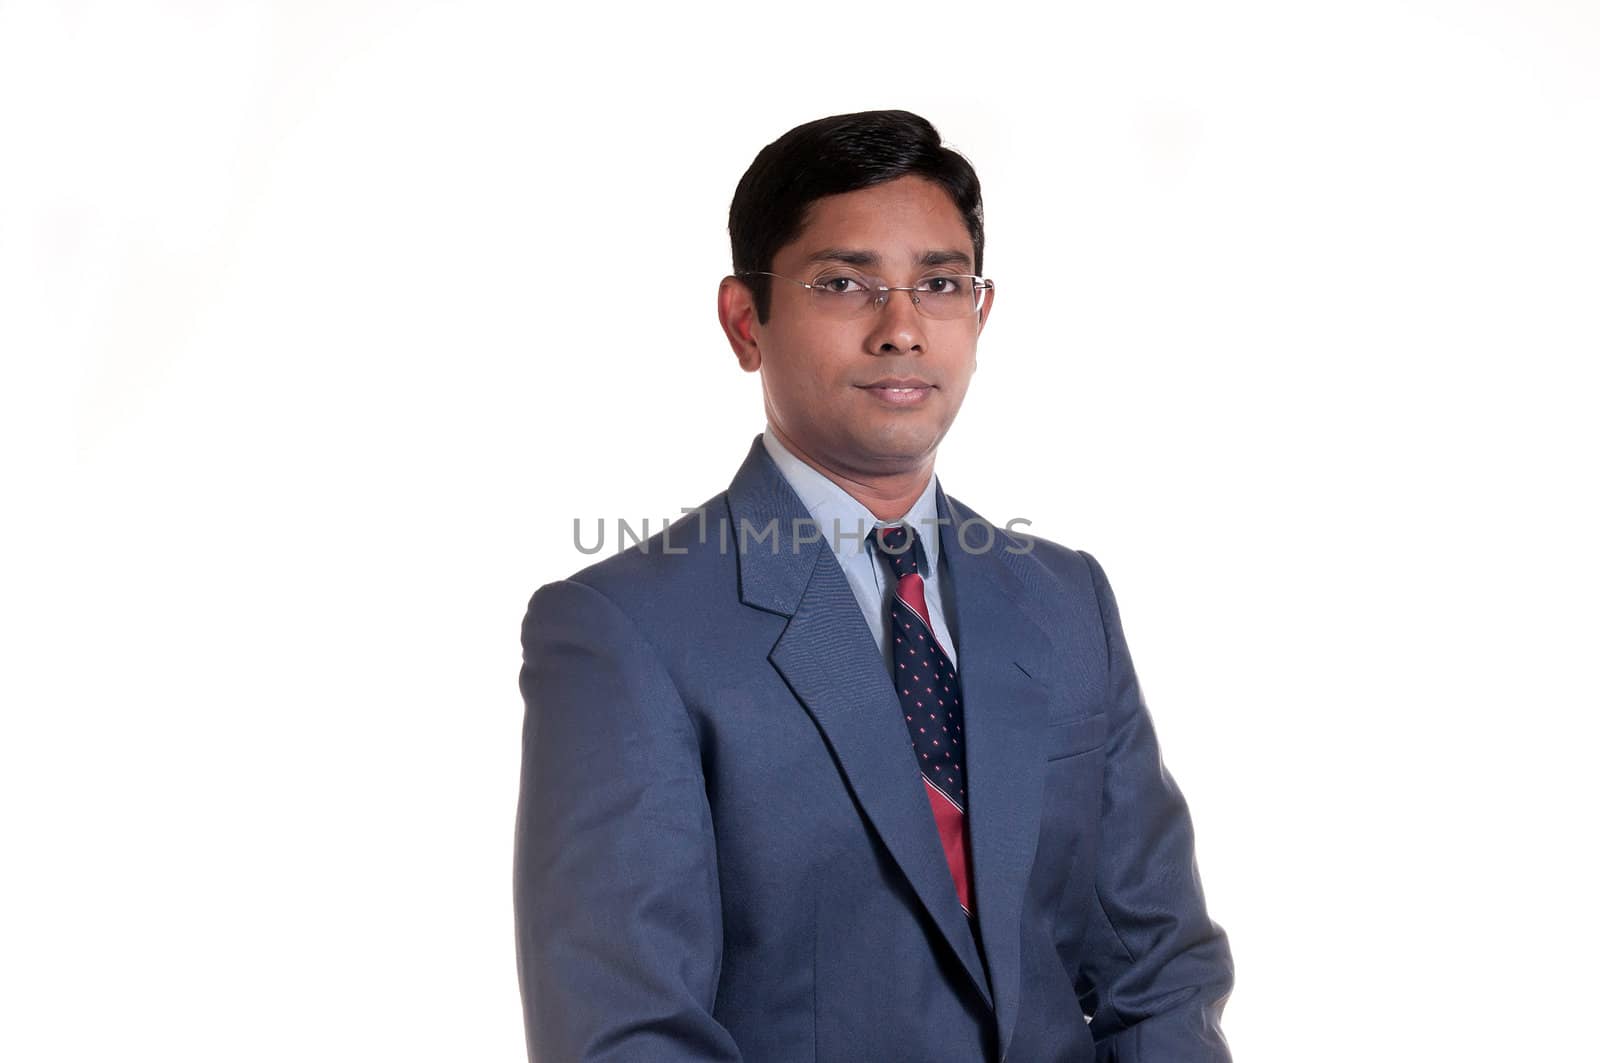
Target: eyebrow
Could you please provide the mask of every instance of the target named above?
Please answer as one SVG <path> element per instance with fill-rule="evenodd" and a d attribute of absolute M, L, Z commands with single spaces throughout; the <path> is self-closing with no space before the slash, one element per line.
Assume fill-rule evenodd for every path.
<path fill-rule="evenodd" d="M 807 263 L 834 261 L 854 266 L 881 268 L 882 260 L 875 251 L 841 248 L 824 248 L 813 253 L 806 259 Z M 926 250 L 916 260 L 915 265 L 922 266 L 963 265 L 969 270 L 973 268 L 972 259 L 966 252 L 954 249 Z"/>

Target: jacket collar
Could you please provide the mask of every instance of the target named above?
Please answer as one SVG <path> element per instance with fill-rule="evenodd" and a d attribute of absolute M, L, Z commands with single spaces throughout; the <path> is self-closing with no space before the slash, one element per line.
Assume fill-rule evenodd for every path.
<path fill-rule="evenodd" d="M 881 521 L 864 505 L 836 483 L 789 450 L 769 426 L 760 438 L 767 452 L 808 513 L 818 522 L 820 532 L 843 566 L 848 557 L 866 550 L 867 534 Z M 939 535 L 932 534 L 937 527 L 937 476 L 930 476 L 926 486 L 899 521 L 911 526 L 923 541 L 930 571 L 937 571 L 941 544 Z"/>

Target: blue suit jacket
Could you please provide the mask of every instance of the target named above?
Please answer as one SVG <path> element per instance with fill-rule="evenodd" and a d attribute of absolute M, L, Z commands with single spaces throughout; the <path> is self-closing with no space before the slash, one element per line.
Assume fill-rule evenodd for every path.
<path fill-rule="evenodd" d="M 1233 980 L 1227 938 L 1205 913 L 1186 804 L 1163 766 L 1105 576 L 1089 554 L 1008 534 L 938 492 L 963 692 L 976 929 L 963 916 L 884 660 L 832 551 L 803 524 L 808 515 L 757 439 L 729 489 L 654 538 L 536 591 L 523 626 L 525 723 L 514 882 L 519 967 L 531 1057 L 540 1061 L 1082 1061 L 1227 1061 L 1218 1019 Z"/>

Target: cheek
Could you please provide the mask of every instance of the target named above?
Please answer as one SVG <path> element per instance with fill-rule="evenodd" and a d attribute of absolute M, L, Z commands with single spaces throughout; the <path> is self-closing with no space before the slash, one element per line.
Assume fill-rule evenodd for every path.
<path fill-rule="evenodd" d="M 837 361 L 826 356 L 826 341 L 795 335 L 789 337 L 781 350 L 772 352 L 767 361 L 771 374 L 770 384 L 791 402 L 804 404 L 808 407 L 831 407 L 842 379 L 846 379 Z"/>
<path fill-rule="evenodd" d="M 850 364 L 851 339 L 834 330 L 815 329 L 800 337 L 795 349 L 797 370 L 803 375 L 808 387 L 820 392 L 832 392 L 853 378 L 851 374 L 861 368 Z"/>
<path fill-rule="evenodd" d="M 963 403 L 968 387 L 968 378 L 964 375 L 959 376 L 951 374 L 946 377 L 944 385 L 941 389 L 943 402 L 948 411 L 953 415 L 954 410 Z"/>
<path fill-rule="evenodd" d="M 953 377 L 968 378 L 976 367 L 977 348 L 977 335 L 975 329 L 963 329 L 940 338 L 943 350 L 947 356 L 944 362 L 947 372 Z"/>

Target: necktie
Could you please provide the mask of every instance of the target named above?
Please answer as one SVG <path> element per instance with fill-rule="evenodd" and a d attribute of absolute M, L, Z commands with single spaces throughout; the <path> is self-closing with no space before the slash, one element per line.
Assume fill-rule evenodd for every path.
<path fill-rule="evenodd" d="M 960 685 L 952 664 L 933 631 L 924 596 L 923 572 L 928 570 L 923 546 L 913 530 L 902 525 L 882 525 L 869 540 L 889 561 L 897 581 L 889 600 L 892 673 L 911 742 L 962 909 L 971 918 L 973 906 L 965 824 L 966 792 Z"/>

